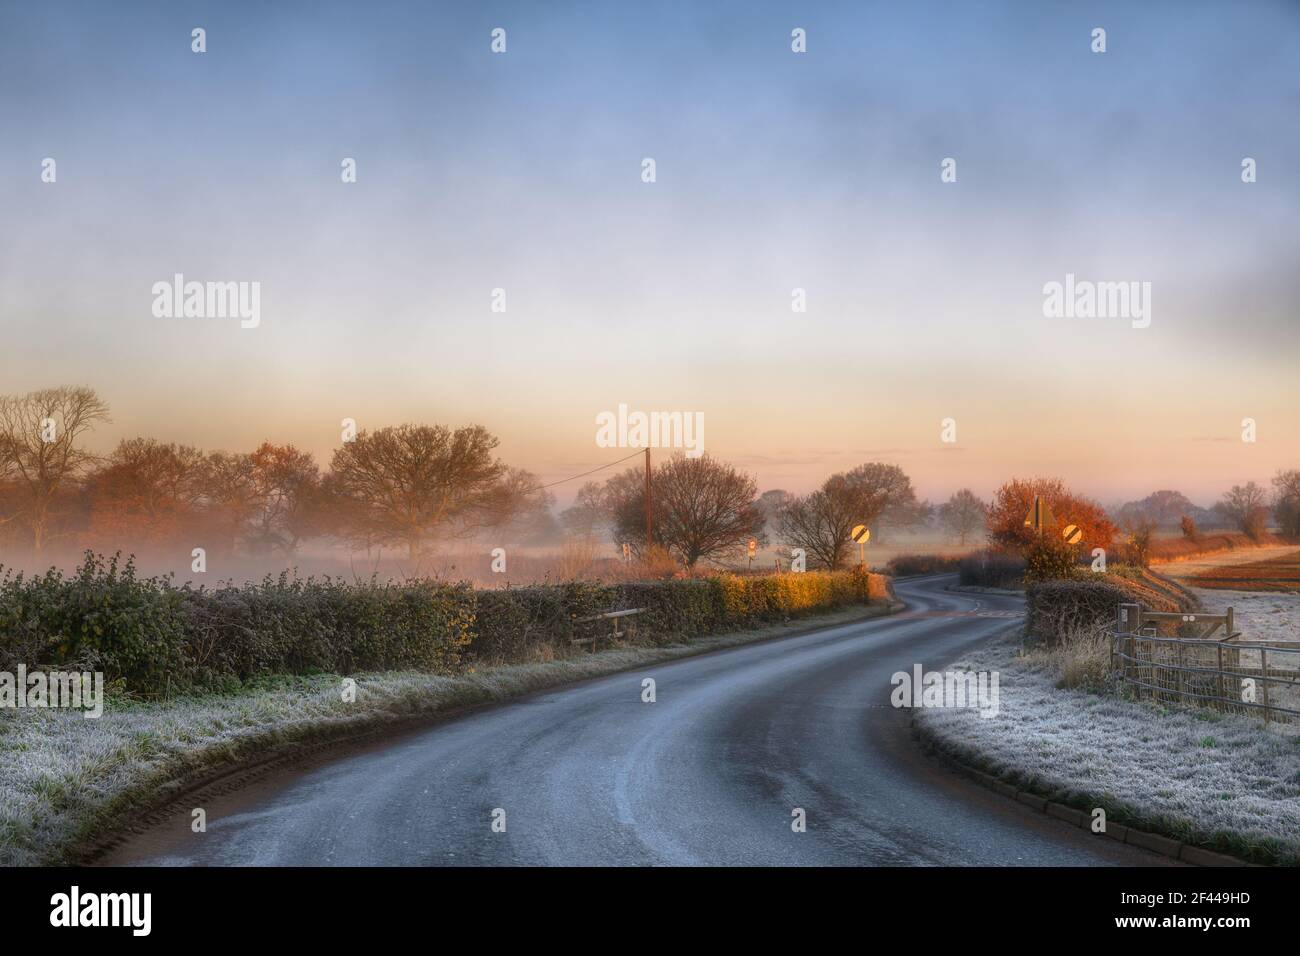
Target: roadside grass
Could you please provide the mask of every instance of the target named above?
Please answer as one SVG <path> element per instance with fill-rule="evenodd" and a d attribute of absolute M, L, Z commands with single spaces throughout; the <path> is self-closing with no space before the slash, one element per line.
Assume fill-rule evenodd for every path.
<path fill-rule="evenodd" d="M 227 774 L 323 745 L 394 730 L 551 687 L 675 659 L 889 614 L 902 605 L 883 601 L 777 625 L 655 647 L 632 646 L 446 676 L 410 671 L 351 675 L 357 683 L 355 702 L 343 702 L 342 675 L 270 676 L 226 694 L 182 697 L 156 703 L 111 696 L 101 719 L 86 719 L 79 711 L 48 709 L 0 710 L 0 866 L 69 864 L 83 860 L 110 834 L 197 787 Z"/>
<path fill-rule="evenodd" d="M 1089 812 L 1102 806 L 1111 820 L 1260 863 L 1300 865 L 1300 736 L 1265 728 L 1259 721 L 1197 708 L 1175 708 L 1129 699 L 1106 679 L 1105 638 L 1087 633 L 1069 635 L 1061 646 L 1023 652 L 1020 634 L 1012 633 L 974 650 L 951 668 L 1000 672 L 1000 708 L 997 717 L 981 718 L 977 711 L 952 707 L 916 710 L 916 727 L 937 747 L 966 764 L 1052 800 Z"/>

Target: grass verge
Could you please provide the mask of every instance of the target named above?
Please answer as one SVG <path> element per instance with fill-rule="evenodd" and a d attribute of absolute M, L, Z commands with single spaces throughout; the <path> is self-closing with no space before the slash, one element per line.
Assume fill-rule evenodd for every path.
<path fill-rule="evenodd" d="M 1023 655 L 1020 633 L 1010 631 L 953 663 L 951 670 L 1000 671 L 1000 707 L 997 717 L 982 719 L 975 710 L 944 708 L 917 710 L 913 724 L 928 742 L 962 763 L 1030 792 L 1087 813 L 1102 806 L 1109 820 L 1258 863 L 1300 865 L 1300 737 L 1266 730 L 1259 721 L 1193 708 L 1171 708 L 1125 698 L 1112 689 L 1096 692 L 1099 654 L 1085 643 Z"/>

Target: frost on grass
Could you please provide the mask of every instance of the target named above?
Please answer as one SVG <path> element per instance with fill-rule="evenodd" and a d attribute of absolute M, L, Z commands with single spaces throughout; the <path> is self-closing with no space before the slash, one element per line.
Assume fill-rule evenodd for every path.
<path fill-rule="evenodd" d="M 1300 735 L 1273 727 L 1267 730 L 1258 719 L 1222 715 L 1205 709 L 1165 707 L 1110 694 L 1060 688 L 1060 661 L 1049 654 L 1022 654 L 1018 635 L 980 647 L 952 667 L 1000 671 L 1000 711 L 995 718 L 981 718 L 976 711 L 956 708 L 918 710 L 914 715 L 925 733 L 964 762 L 1060 802 L 1084 809 L 1104 807 L 1110 820 L 1166 833 L 1183 841 L 1276 862 L 1300 863 Z"/>
<path fill-rule="evenodd" d="M 1234 610 L 1235 624 L 1246 641 L 1300 641 L 1300 585 L 1294 590 L 1236 590 L 1196 587 L 1196 576 L 1241 565 L 1280 559 L 1296 553 L 1294 545 L 1251 549 L 1199 557 L 1159 566 L 1159 573 L 1179 580 L 1190 587 L 1208 613 L 1223 613 L 1230 605 Z"/>

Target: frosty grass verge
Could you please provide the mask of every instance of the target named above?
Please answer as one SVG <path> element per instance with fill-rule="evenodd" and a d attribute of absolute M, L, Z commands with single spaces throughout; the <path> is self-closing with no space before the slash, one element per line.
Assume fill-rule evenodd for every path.
<path fill-rule="evenodd" d="M 41 709 L 0 711 L 0 866 L 73 863 L 96 839 L 128 822 L 139 809 L 155 806 L 216 775 L 326 741 L 342 739 L 579 680 L 719 649 L 888 614 L 902 605 L 883 603 L 794 620 L 790 624 L 738 632 L 660 647 L 627 647 L 540 663 L 505 666 L 457 677 L 443 677 L 417 672 L 387 672 L 357 676 L 356 702 L 343 703 L 340 677 L 333 675 L 272 679 L 234 695 L 181 698 L 159 704 L 111 699 L 101 720 L 85 720 L 80 711 Z"/>
<path fill-rule="evenodd" d="M 973 710 L 950 708 L 919 709 L 914 715 L 922 732 L 964 763 L 1051 799 L 1086 811 L 1103 806 L 1109 819 L 1260 862 L 1300 864 L 1300 736 L 1265 729 L 1259 721 L 1198 709 L 1171 708 L 1081 690 L 1057 689 L 1057 673 L 1042 658 L 1020 656 L 1021 638 L 1016 631 L 965 654 L 952 668 L 1001 671 L 1001 707 L 997 716 L 986 720 Z"/>

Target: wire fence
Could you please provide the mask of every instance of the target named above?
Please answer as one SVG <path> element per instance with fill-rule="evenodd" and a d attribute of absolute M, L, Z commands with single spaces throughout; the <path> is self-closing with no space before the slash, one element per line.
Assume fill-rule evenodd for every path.
<path fill-rule="evenodd" d="M 1121 605 L 1112 648 L 1112 669 L 1133 688 L 1136 696 L 1164 703 L 1184 703 L 1208 707 L 1227 713 L 1254 715 L 1268 722 L 1300 723 L 1300 643 L 1244 641 L 1232 627 L 1232 615 L 1183 615 L 1145 611 L 1136 605 Z M 1180 632 L 1175 634 L 1160 634 L 1161 629 Z M 1223 637 L 1213 636 L 1223 626 Z"/>

